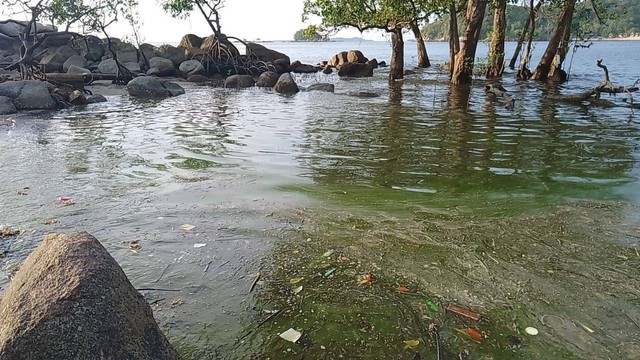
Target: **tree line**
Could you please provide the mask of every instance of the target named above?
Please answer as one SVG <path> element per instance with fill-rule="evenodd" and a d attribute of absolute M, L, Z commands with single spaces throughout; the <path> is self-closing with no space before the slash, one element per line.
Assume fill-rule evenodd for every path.
<path fill-rule="evenodd" d="M 587 2 L 579 3 L 575 6 L 577 15 L 572 25 L 577 38 L 587 39 L 614 38 L 633 36 L 640 33 L 640 2 L 633 0 L 610 0 L 605 3 L 607 19 L 601 22 L 591 10 L 591 5 Z M 510 41 L 518 41 L 529 15 L 529 9 L 521 4 L 514 5 L 508 4 L 506 14 L 507 26 L 505 30 L 506 39 Z M 540 9 L 534 36 L 534 41 L 548 41 L 559 12 L 557 7 L 546 7 Z M 449 17 L 438 17 L 422 26 L 423 38 L 430 40 L 447 40 L 449 35 Z M 481 34 L 481 39 L 488 39 L 493 29 L 493 18 L 485 17 L 482 27 Z M 463 31 L 462 24 L 464 19 L 458 18 L 459 32 Z"/>
<path fill-rule="evenodd" d="M 439 37 L 449 38 L 450 58 L 450 81 L 454 84 L 467 84 L 472 82 L 476 50 L 478 43 L 486 38 L 490 44 L 486 78 L 497 78 L 502 77 L 506 63 L 505 44 L 508 28 L 518 43 L 517 56 L 513 56 L 509 66 L 517 70 L 517 78 L 524 80 L 555 81 L 561 82 L 566 81 L 566 74 L 562 67 L 573 41 L 597 30 L 602 31 L 627 15 L 636 25 L 639 16 L 636 10 L 639 6 L 635 0 L 525 0 L 519 11 L 520 18 L 507 17 L 508 0 L 305 0 L 303 20 L 315 15 L 321 19 L 323 27 L 331 29 L 355 28 L 362 32 L 371 29 L 381 29 L 391 34 L 392 51 L 389 76 L 390 81 L 403 78 L 404 54 L 403 36 L 407 30 L 414 34 L 418 48 L 419 66 L 426 67 L 430 65 L 420 26 L 434 18 L 441 19 Z M 530 63 L 532 43 L 540 33 L 549 33 L 547 46 L 537 66 L 532 68 Z M 521 59 L 519 64 L 514 63 L 517 58 Z M 635 32 L 632 27 L 627 32 Z"/>

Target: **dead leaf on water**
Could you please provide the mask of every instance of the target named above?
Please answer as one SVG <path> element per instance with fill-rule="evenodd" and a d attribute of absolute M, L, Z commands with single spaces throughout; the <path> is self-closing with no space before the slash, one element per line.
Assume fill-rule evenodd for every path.
<path fill-rule="evenodd" d="M 129 249 L 135 252 L 136 251 L 138 251 L 142 249 L 142 247 L 139 243 L 139 240 L 134 240 L 130 242 L 129 243 Z"/>
<path fill-rule="evenodd" d="M 177 299 L 171 302 L 171 308 L 175 308 L 180 306 L 184 304 L 185 302 L 181 299 Z"/>
<path fill-rule="evenodd" d="M 190 224 L 184 224 L 180 226 L 180 228 L 181 230 L 189 232 L 194 230 L 195 228 L 195 226 Z"/>

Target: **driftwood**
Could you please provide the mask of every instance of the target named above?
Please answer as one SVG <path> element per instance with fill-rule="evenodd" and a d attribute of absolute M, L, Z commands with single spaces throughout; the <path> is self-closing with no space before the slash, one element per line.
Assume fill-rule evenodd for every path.
<path fill-rule="evenodd" d="M 87 74 L 78 74 L 56 73 L 46 73 L 44 77 L 48 80 L 67 84 L 72 85 L 81 85 L 79 86 L 87 85 L 94 81 L 107 80 L 111 81 L 116 79 L 119 76 L 115 74 L 99 74 L 95 73 Z"/>
<path fill-rule="evenodd" d="M 549 99 L 571 103 L 578 103 L 582 104 L 586 102 L 590 105 L 605 107 L 612 107 L 617 106 L 612 102 L 607 100 L 601 99 L 601 94 L 616 94 L 637 92 L 639 88 L 635 86 L 640 82 L 640 79 L 631 86 L 616 85 L 611 82 L 607 66 L 602 63 L 603 59 L 598 59 L 596 65 L 604 71 L 605 78 L 602 82 L 592 89 L 577 94 L 563 95 L 552 95 L 548 97 Z M 635 107 L 632 103 L 631 107 Z"/>

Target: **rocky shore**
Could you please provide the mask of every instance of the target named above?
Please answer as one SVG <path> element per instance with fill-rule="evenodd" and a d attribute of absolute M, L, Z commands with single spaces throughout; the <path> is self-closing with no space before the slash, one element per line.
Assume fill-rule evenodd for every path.
<path fill-rule="evenodd" d="M 232 88 L 261 87 L 272 88 L 276 93 L 295 94 L 300 90 L 290 73 L 317 73 L 331 74 L 335 69 L 339 77 L 371 77 L 374 69 L 385 64 L 367 58 L 358 50 L 344 51 L 314 65 L 293 61 L 287 55 L 255 43 L 243 43 L 246 53 L 241 55 L 234 45 L 212 35 L 204 38 L 191 34 L 184 35 L 178 46 L 141 44 L 137 47 L 115 38 L 101 39 L 97 37 L 57 31 L 54 27 L 38 26 L 38 36 L 44 37 L 44 41 L 34 53 L 35 73 L 27 77 L 15 69 L 7 71 L 21 60 L 21 47 L 20 34 L 25 33 L 25 26 L 17 21 L 0 22 L 0 99 L 0 114 L 9 114 L 25 110 L 47 110 L 106 101 L 105 97 L 87 90 L 90 84 L 107 81 L 125 86 L 130 96 L 157 99 L 181 95 L 186 90 L 176 82 L 189 82 L 194 84 Z M 311 89 L 328 89 L 328 86 L 316 86 Z"/>

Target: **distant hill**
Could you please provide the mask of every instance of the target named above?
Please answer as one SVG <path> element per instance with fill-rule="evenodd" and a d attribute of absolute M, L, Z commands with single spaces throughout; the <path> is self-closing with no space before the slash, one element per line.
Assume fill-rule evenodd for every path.
<path fill-rule="evenodd" d="M 617 38 L 631 36 L 640 33 L 640 0 L 606 0 L 601 2 L 603 8 L 608 10 L 603 12 L 605 23 L 601 24 L 594 14 L 590 4 L 586 2 L 578 3 L 573 23 L 574 35 L 583 38 Z M 507 26 L 506 35 L 508 40 L 518 40 L 525 22 L 529 14 L 528 8 L 515 5 L 509 5 L 507 11 Z M 554 28 L 559 9 L 542 6 L 536 22 L 535 40 L 548 40 Z M 425 39 L 438 40 L 448 38 L 449 17 L 444 17 L 424 26 L 422 32 Z M 493 23 L 493 12 L 488 9 L 482 26 L 481 38 L 487 39 L 492 29 Z M 460 34 L 464 31 L 464 19 L 459 19 Z"/>

